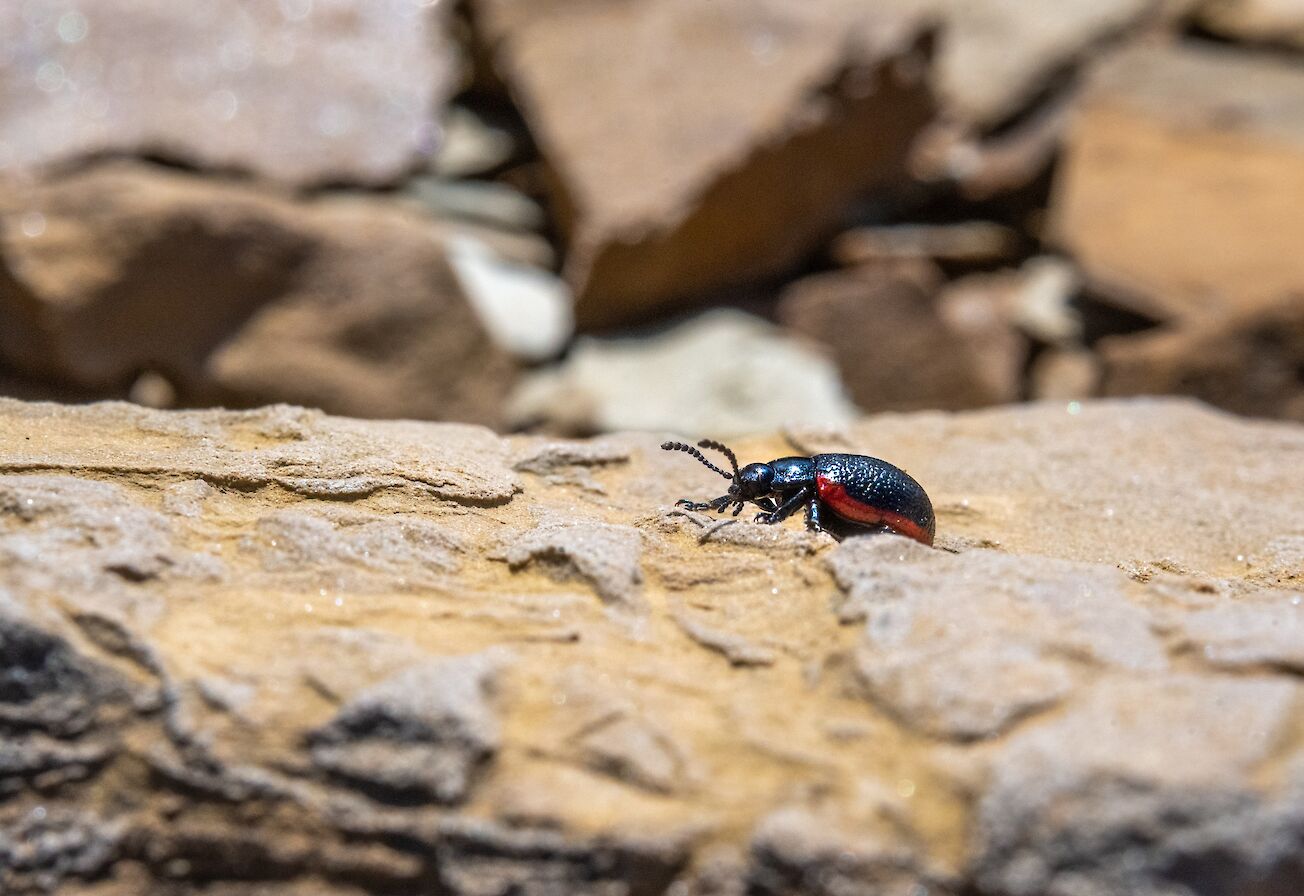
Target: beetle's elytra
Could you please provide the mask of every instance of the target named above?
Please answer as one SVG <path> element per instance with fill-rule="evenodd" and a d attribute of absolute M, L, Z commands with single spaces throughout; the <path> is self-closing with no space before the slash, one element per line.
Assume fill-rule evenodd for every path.
<path fill-rule="evenodd" d="M 732 474 L 713 464 L 696 448 L 680 442 L 664 442 L 662 449 L 686 452 L 731 482 L 727 494 L 703 503 L 682 499 L 676 504 L 695 510 L 723 512 L 732 506 L 735 517 L 749 501 L 763 510 L 755 516 L 757 522 L 777 524 L 804 506 L 807 527 L 815 531 L 828 531 L 836 521 L 840 530 L 885 528 L 932 546 L 935 533 L 935 517 L 930 499 L 920 484 L 898 467 L 877 458 L 852 454 L 819 454 L 808 457 L 784 457 L 765 463 L 755 463 L 739 468 L 734 452 L 717 441 L 701 440 L 698 447 L 720 451 L 731 463 Z"/>

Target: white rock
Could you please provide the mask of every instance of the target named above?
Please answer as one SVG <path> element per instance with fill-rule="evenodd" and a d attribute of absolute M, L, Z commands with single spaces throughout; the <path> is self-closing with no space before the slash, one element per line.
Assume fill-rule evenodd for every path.
<path fill-rule="evenodd" d="M 838 424 L 856 417 L 833 362 L 759 318 L 737 311 L 715 311 L 699 316 L 655 338 L 581 339 L 563 366 L 525 379 L 512 399 L 508 416 L 519 423 L 544 421 L 560 429 L 576 431 L 657 430 L 721 437 L 776 428 L 786 423 Z"/>
<path fill-rule="evenodd" d="M 468 300 L 481 319 L 491 338 L 504 349 L 525 360 L 537 361 L 555 357 L 570 339 L 574 326 L 572 295 L 563 281 L 546 271 L 507 260 L 479 240 L 459 234 L 449 240 L 448 258 Z"/>

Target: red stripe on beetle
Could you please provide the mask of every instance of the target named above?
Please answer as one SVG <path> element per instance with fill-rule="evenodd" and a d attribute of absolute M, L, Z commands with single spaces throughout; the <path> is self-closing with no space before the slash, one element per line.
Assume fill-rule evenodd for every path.
<path fill-rule="evenodd" d="M 816 486 L 818 497 L 840 516 L 851 521 L 872 525 L 883 524 L 899 533 L 931 547 L 933 540 L 929 533 L 912 520 L 900 514 L 875 507 L 857 500 L 848 494 L 844 485 L 833 481 L 823 475 L 816 475 Z"/>

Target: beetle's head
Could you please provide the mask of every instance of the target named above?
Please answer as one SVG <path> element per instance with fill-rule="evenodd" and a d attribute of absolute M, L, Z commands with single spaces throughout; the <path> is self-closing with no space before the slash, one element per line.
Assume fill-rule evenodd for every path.
<path fill-rule="evenodd" d="M 729 488 L 730 494 L 744 501 L 752 501 L 765 496 L 771 492 L 775 473 L 773 467 L 768 464 L 760 463 L 753 463 L 742 468 L 735 473 L 733 484 Z"/>

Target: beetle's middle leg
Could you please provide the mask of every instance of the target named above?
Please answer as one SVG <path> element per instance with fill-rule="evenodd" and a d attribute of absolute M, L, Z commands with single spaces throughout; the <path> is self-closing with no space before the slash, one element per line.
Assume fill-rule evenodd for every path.
<path fill-rule="evenodd" d="M 810 501 L 806 507 L 805 518 L 805 522 L 808 529 L 817 533 L 825 531 L 822 525 L 820 515 L 820 503 L 818 499 Z"/>
<path fill-rule="evenodd" d="M 809 487 L 803 487 L 794 494 L 775 510 L 759 514 L 755 517 L 755 521 L 770 524 L 777 523 L 785 519 L 797 510 L 803 503 L 811 498 L 811 491 Z"/>

